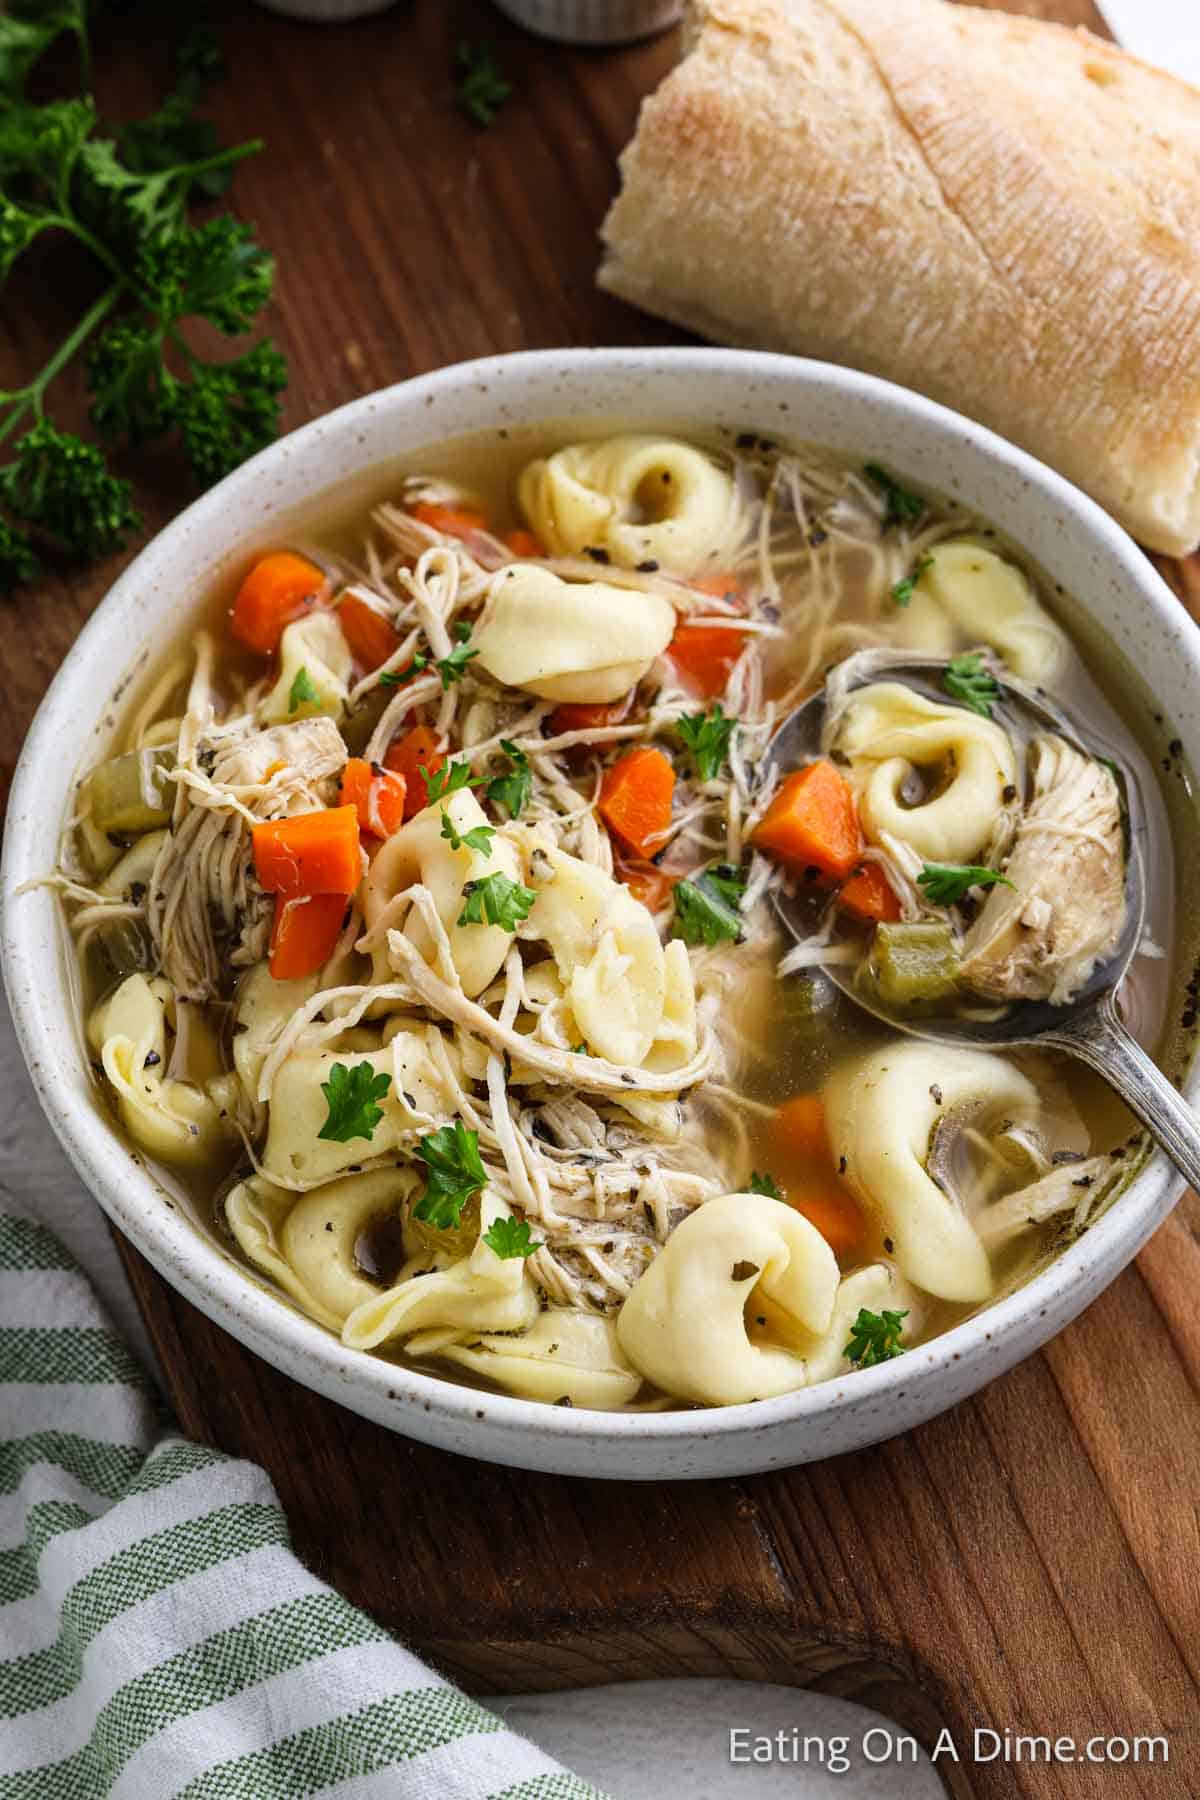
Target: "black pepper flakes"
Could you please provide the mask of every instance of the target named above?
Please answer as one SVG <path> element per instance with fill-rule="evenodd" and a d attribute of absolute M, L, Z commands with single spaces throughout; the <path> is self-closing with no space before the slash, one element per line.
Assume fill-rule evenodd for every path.
<path fill-rule="evenodd" d="M 597 564 L 608 565 L 611 559 L 608 551 L 601 546 L 585 546 L 584 555 Z"/>
<path fill-rule="evenodd" d="M 944 1094 L 939 1084 L 934 1083 L 930 1085 L 929 1092 L 936 1105 L 941 1106 L 944 1102 Z"/>
<path fill-rule="evenodd" d="M 150 1050 L 144 1058 L 143 1068 L 149 1068 L 154 1067 L 161 1063 L 162 1059 L 161 1054 L 154 1050 Z"/>
<path fill-rule="evenodd" d="M 839 1158 L 838 1169 L 838 1173 L 843 1176 L 847 1170 L 847 1158 L 843 1155 Z"/>

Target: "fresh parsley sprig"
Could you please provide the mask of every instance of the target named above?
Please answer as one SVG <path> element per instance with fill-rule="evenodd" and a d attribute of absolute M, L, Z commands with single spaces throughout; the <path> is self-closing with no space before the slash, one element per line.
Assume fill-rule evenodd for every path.
<path fill-rule="evenodd" d="M 509 1218 L 496 1218 L 482 1236 L 482 1241 L 488 1245 L 501 1260 L 530 1257 L 541 1245 L 541 1241 L 532 1239 L 529 1221 Z"/>
<path fill-rule="evenodd" d="M 377 1073 L 369 1060 L 351 1065 L 336 1063 L 332 1065 L 328 1081 L 320 1084 L 328 1109 L 326 1121 L 317 1134 L 320 1139 L 344 1143 L 359 1137 L 370 1139 L 383 1114 L 377 1102 L 386 1097 L 393 1078 L 387 1073 Z"/>
<path fill-rule="evenodd" d="M 421 1138 L 415 1154 L 425 1165 L 427 1173 L 425 1191 L 413 1207 L 414 1216 L 437 1229 L 453 1229 L 459 1226 L 463 1210 L 469 1200 L 486 1186 L 488 1178 L 480 1157 L 478 1133 L 465 1127 L 460 1119 Z"/>
<path fill-rule="evenodd" d="M 229 361 L 208 361 L 183 335 L 186 322 L 200 319 L 226 335 L 239 335 L 254 324 L 272 289 L 274 264 L 245 227 L 225 215 L 194 229 L 187 218 L 190 201 L 222 192 L 237 162 L 261 149 L 257 141 L 223 149 L 211 124 L 195 115 L 195 100 L 219 67 L 219 53 L 192 18 L 178 53 L 179 86 L 158 111 L 125 127 L 119 137 L 100 136 L 97 111 L 90 94 L 89 10 L 80 0 L 24 1 L 0 14 L 0 286 L 33 242 L 50 234 L 72 239 L 104 274 L 104 285 L 42 368 L 22 386 L 0 394 L 0 443 L 11 440 L 10 458 L 0 468 L 0 592 L 37 576 L 43 544 L 87 560 L 117 549 L 141 524 L 129 482 L 111 473 L 103 448 L 57 427 L 47 411 L 47 395 L 60 375 L 82 357 L 86 361 L 93 427 L 102 445 L 128 449 L 176 438 L 199 486 L 215 481 L 274 437 L 287 370 L 283 356 L 268 341 Z M 50 44 L 67 33 L 78 42 L 81 94 L 40 103 L 30 100 L 26 86 Z"/>
<path fill-rule="evenodd" d="M 687 746 L 701 780 L 708 781 L 718 777 L 725 765 L 732 736 L 738 721 L 726 717 L 719 701 L 711 711 L 693 715 L 685 715 L 676 720 L 675 729 Z"/>
<path fill-rule="evenodd" d="M 872 1366 L 902 1355 L 906 1348 L 900 1341 L 908 1311 L 895 1311 L 883 1310 L 879 1315 L 863 1307 L 859 1312 L 851 1328 L 851 1336 L 842 1353 L 852 1363 L 861 1368 Z"/>
<path fill-rule="evenodd" d="M 899 608 L 905 608 L 910 604 L 917 586 L 923 574 L 933 566 L 934 559 L 930 554 L 920 558 L 909 575 L 892 586 L 891 595 L 893 603 Z"/>
<path fill-rule="evenodd" d="M 747 1191 L 782 1201 L 784 1197 L 783 1192 L 770 1174 L 755 1171 L 751 1174 Z"/>
<path fill-rule="evenodd" d="M 496 828 L 485 825 L 475 826 L 461 833 L 456 828 L 448 810 L 443 809 L 440 836 L 448 841 L 452 850 L 457 851 L 466 848 L 483 855 L 490 854 L 493 840 L 496 834 Z"/>
<path fill-rule="evenodd" d="M 689 944 L 712 946 L 722 941 L 738 941 L 744 923 L 737 908 L 747 885 L 738 870 L 728 865 L 716 865 L 694 878 L 677 882 L 674 889 L 675 915 L 671 934 Z"/>
<path fill-rule="evenodd" d="M 432 805 L 464 789 L 483 785 L 487 777 L 472 775 L 469 764 L 460 758 L 448 762 L 432 771 L 423 764 L 418 764 L 418 771 L 425 785 L 427 805 Z"/>
<path fill-rule="evenodd" d="M 1014 883 L 998 871 L 980 865 L 951 865 L 936 863 L 925 863 L 916 881 L 927 900 L 933 905 L 948 907 L 957 904 L 973 886 L 991 886 L 999 884 L 1014 888 Z"/>
<path fill-rule="evenodd" d="M 943 686 L 947 693 L 981 716 L 991 719 L 993 706 L 999 697 L 1000 687 L 996 679 L 984 666 L 980 652 L 960 654 L 950 660 L 943 675 Z"/>
<path fill-rule="evenodd" d="M 925 513 L 927 504 L 922 497 L 906 489 L 899 483 L 878 463 L 867 463 L 863 471 L 868 478 L 883 494 L 886 505 L 884 522 L 885 528 L 896 524 L 913 523 Z"/>
<path fill-rule="evenodd" d="M 429 666 L 429 658 L 425 653 L 417 651 L 404 669 L 397 671 L 385 671 L 379 675 L 379 683 L 386 687 L 396 687 L 404 684 Z"/>
<path fill-rule="evenodd" d="M 493 47 L 485 42 L 464 42 L 457 46 L 454 59 L 458 77 L 455 91 L 459 105 L 477 125 L 485 128 L 492 125 L 501 106 L 512 94 L 512 85 L 499 66 Z"/>
<path fill-rule="evenodd" d="M 466 673 L 469 662 L 480 654 L 477 650 L 470 649 L 465 640 L 458 643 L 446 657 L 438 660 L 436 664 L 444 691 L 461 681 Z"/>
<path fill-rule="evenodd" d="M 512 741 L 501 740 L 501 748 L 511 765 L 507 772 L 494 777 L 488 782 L 486 792 L 489 801 L 505 810 L 512 820 L 519 817 L 528 801 L 532 790 L 532 775 L 527 755 Z"/>
<path fill-rule="evenodd" d="M 499 871 L 487 876 L 467 882 L 463 889 L 464 908 L 457 921 L 458 926 L 472 924 L 490 924 L 514 933 L 521 921 L 528 917 L 536 899 L 536 893 Z"/>
<path fill-rule="evenodd" d="M 289 689 L 288 704 L 289 715 L 295 713 L 302 705 L 320 701 L 319 691 L 309 675 L 306 667 L 302 666 L 298 671 Z"/>

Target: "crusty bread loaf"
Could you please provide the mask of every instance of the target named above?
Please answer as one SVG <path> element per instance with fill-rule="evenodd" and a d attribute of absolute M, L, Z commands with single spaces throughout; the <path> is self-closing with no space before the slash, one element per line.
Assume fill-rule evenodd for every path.
<path fill-rule="evenodd" d="M 968 413 L 1052 464 L 1091 493 L 1149 547 L 1180 555 L 1200 542 L 1200 93 L 1086 33 L 942 0 L 698 0 L 691 10 L 684 60 L 644 105 L 636 138 L 622 156 L 623 190 L 604 222 L 603 287 L 714 339 L 813 355 L 881 374 Z"/>

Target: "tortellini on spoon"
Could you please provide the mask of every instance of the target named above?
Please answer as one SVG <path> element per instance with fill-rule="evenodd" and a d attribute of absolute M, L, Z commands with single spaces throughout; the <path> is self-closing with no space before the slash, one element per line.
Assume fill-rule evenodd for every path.
<path fill-rule="evenodd" d="M 1043 609 L 1027 576 L 1019 567 L 975 540 L 962 538 L 940 543 L 923 560 L 910 602 L 904 607 L 896 634 L 899 644 L 934 655 L 948 655 L 963 644 L 990 646 L 1019 678 L 1041 686 L 1053 681 L 1067 659 L 1068 647 L 1063 633 Z"/>
<path fill-rule="evenodd" d="M 924 862 L 971 863 L 999 830 L 1005 807 L 1016 798 L 1017 760 L 1009 735 L 994 721 L 959 707 L 931 700 L 899 682 L 877 682 L 852 691 L 833 726 L 835 748 L 848 759 L 848 776 L 857 790 L 861 823 L 868 839 L 878 844 L 886 836 L 909 846 Z M 908 790 L 915 781 L 918 790 L 909 801 Z"/>
<path fill-rule="evenodd" d="M 567 582 L 542 567 L 517 563 L 501 570 L 494 578 L 485 607 L 471 641 L 480 668 L 500 683 L 557 702 L 605 703 L 616 700 L 637 684 L 670 642 L 676 625 L 675 609 L 659 594 L 598 582 Z"/>
<path fill-rule="evenodd" d="M 1012 1064 L 994 1053 L 918 1042 L 893 1043 L 836 1069 L 824 1092 L 832 1156 L 844 1165 L 844 1177 L 888 1240 L 900 1273 L 927 1293 L 949 1301 L 980 1302 L 992 1295 L 993 1275 L 987 1252 L 959 1199 L 929 1173 L 937 1132 L 957 1120 L 987 1137 L 1019 1124 L 1033 1130 L 1041 1109 L 1036 1086 Z"/>
<path fill-rule="evenodd" d="M 630 570 L 647 561 L 684 576 L 727 562 L 747 533 L 748 519 L 731 474 L 705 452 L 678 439 L 642 434 L 626 434 L 597 442 L 571 445 L 526 467 L 519 482 L 519 501 L 529 524 L 552 555 L 577 556 L 590 549 L 600 551 L 616 565 Z"/>
<path fill-rule="evenodd" d="M 834 1253 L 815 1226 L 785 1202 L 750 1192 L 709 1199 L 678 1225 L 624 1303 L 617 1322 L 618 1341 L 628 1361 L 662 1392 L 704 1405 L 733 1405 L 788 1393 L 837 1371 L 857 1308 L 887 1296 L 897 1310 L 910 1310 L 916 1301 L 888 1270 L 861 1270 L 842 1281 Z"/>

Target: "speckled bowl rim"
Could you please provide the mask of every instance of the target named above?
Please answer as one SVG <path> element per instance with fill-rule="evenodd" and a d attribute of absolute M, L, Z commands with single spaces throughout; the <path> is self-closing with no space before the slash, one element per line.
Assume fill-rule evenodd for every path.
<path fill-rule="evenodd" d="M 805 436 L 805 407 L 837 402 L 839 417 L 861 411 L 878 423 L 870 442 L 842 443 L 848 453 L 879 453 L 901 472 L 972 500 L 971 468 L 1007 484 L 1012 506 L 976 505 L 1027 545 L 1056 580 L 1069 554 L 1088 555 L 1123 603 L 1107 634 L 1135 644 L 1160 643 L 1165 684 L 1200 684 L 1200 632 L 1133 542 L 1097 505 L 1034 459 L 958 414 L 876 378 L 824 364 L 758 352 L 676 348 L 528 352 L 454 365 L 363 397 L 283 438 L 193 504 L 140 553 L 85 626 L 50 687 L 29 732 L 13 782 L 1 875 L 3 969 L 16 1027 L 41 1104 L 83 1179 L 112 1220 L 170 1283 L 224 1328 L 295 1379 L 396 1430 L 469 1455 L 543 1470 L 637 1479 L 748 1473 L 841 1452 L 890 1436 L 951 1406 L 1031 1352 L 1078 1313 L 1126 1265 L 1173 1205 L 1185 1185 L 1162 1154 L 1155 1154 L 1103 1218 L 1022 1289 L 899 1360 L 774 1399 L 734 1407 L 638 1415 L 560 1408 L 467 1388 L 353 1351 L 259 1284 L 202 1233 L 136 1160 L 90 1099 L 57 901 L 47 890 L 15 895 L 15 888 L 45 872 L 53 784 L 46 775 L 81 707 L 94 723 L 112 704 L 96 709 L 95 670 L 135 620 L 139 591 L 165 582 L 199 538 L 225 544 L 193 584 L 244 549 L 286 488 L 288 464 L 317 465 L 338 446 L 347 461 L 391 418 L 428 422 L 418 442 L 433 443 L 473 427 L 438 423 L 467 398 L 476 428 L 610 413 L 611 391 L 624 380 L 638 396 L 654 383 L 679 390 L 671 406 L 653 401 L 658 415 L 719 422 L 733 428 Z M 1189 758 L 1200 763 L 1200 724 L 1174 717 Z M 1200 1079 L 1193 1063 L 1183 1089 L 1194 1103 Z M 914 434 L 908 457 L 891 448 L 892 438 Z M 307 482 L 312 494 L 345 477 L 341 466 L 332 478 Z M 1034 508 L 1019 530 L 1005 512 Z M 813 431 L 812 438 L 837 446 L 837 430 Z M 1138 634 L 1118 629 L 1131 606 Z M 527 408 L 530 389 L 546 393 L 534 413 Z M 942 458 L 943 479 L 927 472 Z"/>

